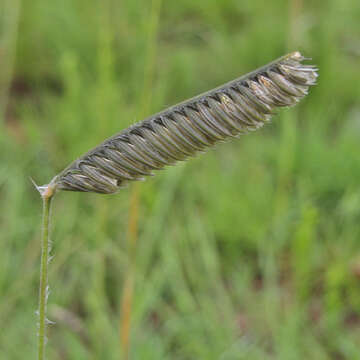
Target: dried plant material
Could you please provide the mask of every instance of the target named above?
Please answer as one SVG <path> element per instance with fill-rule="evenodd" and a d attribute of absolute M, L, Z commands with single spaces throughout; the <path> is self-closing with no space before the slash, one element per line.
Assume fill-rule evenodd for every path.
<path fill-rule="evenodd" d="M 294 105 L 307 94 L 310 86 L 315 85 L 318 71 L 314 66 L 302 64 L 304 57 L 298 52 L 294 52 L 246 75 L 200 95 L 169 108 L 133 125 L 110 138 L 75 161 L 51 181 L 50 185 L 53 189 L 102 193 L 109 194 L 114 193 L 129 181 L 140 180 L 167 165 L 171 165 L 203 151 L 219 142 L 256 130 L 268 122 L 277 108 Z"/>

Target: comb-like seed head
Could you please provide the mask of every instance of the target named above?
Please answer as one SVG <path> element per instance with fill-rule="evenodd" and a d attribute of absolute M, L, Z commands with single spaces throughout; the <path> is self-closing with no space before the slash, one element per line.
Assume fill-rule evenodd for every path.
<path fill-rule="evenodd" d="M 303 60 L 308 60 L 297 51 L 280 58 L 261 68 L 210 91 L 174 106 L 133 125 L 107 140 L 72 163 L 51 181 L 52 188 L 64 190 L 103 193 L 107 194 L 115 192 L 129 181 L 142 180 L 144 176 L 152 176 L 152 170 L 158 170 L 194 155 L 217 143 L 260 128 L 268 121 L 277 108 L 294 105 L 306 95 L 310 86 L 315 85 L 318 76 L 316 67 L 302 63 Z"/>

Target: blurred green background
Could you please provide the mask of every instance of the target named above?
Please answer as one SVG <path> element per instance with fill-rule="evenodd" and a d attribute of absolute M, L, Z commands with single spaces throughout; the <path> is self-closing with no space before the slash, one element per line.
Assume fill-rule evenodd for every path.
<path fill-rule="evenodd" d="M 248 359 L 317 359 L 359 359 L 360 353 L 360 36 L 360 4 L 359 0 L 289 1 L 185 0 L 181 1 L 109 0 L 88 1 L 1 0 L 0 8 L 0 359 L 34 359 L 36 355 L 36 332 L 40 245 L 41 199 L 29 180 L 30 175 L 38 184 L 46 183 L 74 159 L 104 139 L 145 116 L 237 77 L 290 51 L 299 50 L 320 68 L 319 83 L 297 107 L 281 112 L 270 125 L 259 131 L 218 147 L 207 154 L 159 173 L 139 186 L 139 217 L 135 267 L 129 266 L 128 232 L 130 199 L 134 184 L 112 196 L 60 192 L 54 200 L 52 228 L 53 254 L 49 277 L 51 291 L 48 309 L 49 318 L 57 323 L 49 328 L 48 359 L 126 359 L 124 347 L 129 346 L 129 359 Z M 130 344 L 120 330 L 125 322 L 121 307 L 126 277 L 135 281 L 132 301 Z"/>

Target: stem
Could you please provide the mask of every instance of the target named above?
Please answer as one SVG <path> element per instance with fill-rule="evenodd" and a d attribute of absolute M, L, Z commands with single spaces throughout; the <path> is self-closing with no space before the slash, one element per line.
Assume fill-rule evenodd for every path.
<path fill-rule="evenodd" d="M 48 268 L 50 247 L 49 246 L 49 222 L 51 206 L 51 200 L 56 190 L 50 185 L 46 186 L 38 187 L 37 188 L 41 195 L 43 200 L 43 213 L 42 228 L 41 251 L 40 285 L 39 294 L 39 318 L 38 341 L 38 360 L 45 360 L 46 331 L 46 309 L 48 293 Z"/>
<path fill-rule="evenodd" d="M 138 186 L 135 186 L 131 194 L 131 198 L 127 240 L 129 264 L 128 264 L 124 278 L 123 293 L 121 304 L 120 321 L 120 342 L 122 351 L 123 359 L 126 360 L 129 358 L 130 343 L 131 321 L 133 298 L 135 271 L 135 254 L 138 231 L 138 222 L 139 200 L 139 191 Z"/>

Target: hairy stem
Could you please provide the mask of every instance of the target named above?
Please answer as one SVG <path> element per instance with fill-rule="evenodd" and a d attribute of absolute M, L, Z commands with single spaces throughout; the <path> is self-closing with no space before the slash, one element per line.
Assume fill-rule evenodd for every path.
<path fill-rule="evenodd" d="M 41 195 L 43 202 L 42 236 L 41 241 L 41 260 L 40 277 L 39 300 L 39 310 L 38 345 L 38 360 L 42 360 L 45 359 L 46 331 L 46 324 L 47 320 L 46 315 L 46 309 L 48 293 L 48 268 L 50 247 L 49 244 L 49 230 L 51 210 L 51 204 L 54 193 L 54 189 L 49 185 L 46 186 L 38 187 L 37 188 Z"/>

